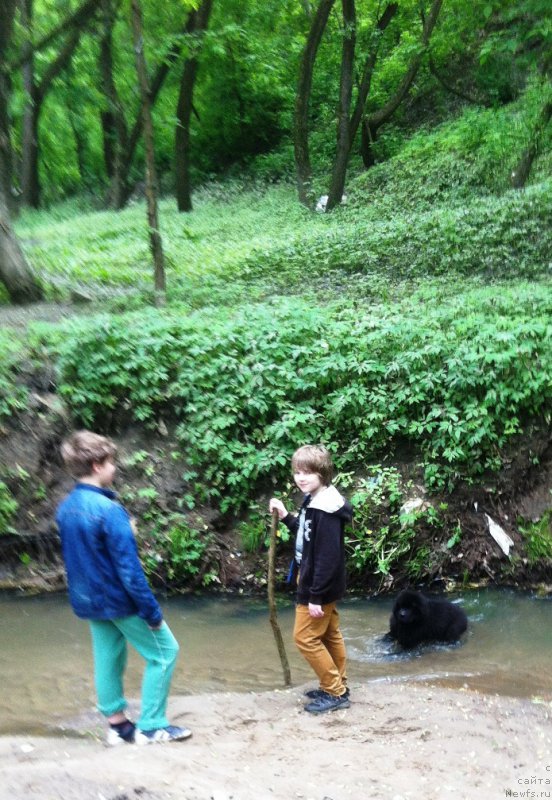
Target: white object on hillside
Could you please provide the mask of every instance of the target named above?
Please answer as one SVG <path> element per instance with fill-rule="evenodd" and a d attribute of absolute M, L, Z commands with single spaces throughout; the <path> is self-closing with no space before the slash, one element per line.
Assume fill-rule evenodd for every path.
<path fill-rule="evenodd" d="M 315 209 L 318 212 L 325 212 L 326 210 L 328 199 L 328 195 L 322 195 L 318 200 Z M 341 199 L 340 203 L 343 205 L 347 203 L 347 195 L 344 194 Z"/>
<path fill-rule="evenodd" d="M 487 519 L 490 533 L 493 538 L 501 548 L 505 555 L 509 555 L 510 547 L 514 546 L 514 542 L 508 534 L 495 522 L 492 519 L 487 513 L 485 515 Z"/>
<path fill-rule="evenodd" d="M 431 507 L 432 504 L 420 497 L 415 497 L 405 501 L 401 507 L 399 513 L 402 519 L 401 524 L 401 528 L 405 528 L 408 523 L 408 515 L 416 513 L 420 513 L 425 511 Z"/>
<path fill-rule="evenodd" d="M 423 498 L 412 498 L 404 502 L 400 509 L 400 515 L 409 514 L 414 512 L 418 510 L 423 510 L 424 502 Z"/>

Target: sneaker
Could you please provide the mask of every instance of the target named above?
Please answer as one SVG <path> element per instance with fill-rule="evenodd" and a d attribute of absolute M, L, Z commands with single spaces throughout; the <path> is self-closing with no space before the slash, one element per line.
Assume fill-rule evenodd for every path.
<path fill-rule="evenodd" d="M 137 745 L 143 745 L 157 743 L 163 743 L 173 741 L 178 741 L 190 738 L 193 732 L 186 728 L 169 725 L 163 728 L 155 729 L 147 731 L 136 729 L 135 741 Z"/>
<path fill-rule="evenodd" d="M 136 727 L 129 719 L 123 723 L 115 725 L 111 725 L 107 733 L 105 741 L 106 746 L 112 747 L 127 743 L 130 744 L 134 743 L 135 739 Z"/>
<path fill-rule="evenodd" d="M 340 709 L 350 708 L 350 701 L 347 693 L 337 697 L 324 692 L 322 696 L 305 706 L 305 710 L 310 713 L 317 714 L 321 714 Z"/>
<path fill-rule="evenodd" d="M 327 694 L 324 690 L 320 689 L 315 689 L 304 692 L 304 696 L 311 699 L 319 699 L 323 697 Z M 350 691 L 348 687 L 347 687 L 343 696 L 349 699 Z"/>

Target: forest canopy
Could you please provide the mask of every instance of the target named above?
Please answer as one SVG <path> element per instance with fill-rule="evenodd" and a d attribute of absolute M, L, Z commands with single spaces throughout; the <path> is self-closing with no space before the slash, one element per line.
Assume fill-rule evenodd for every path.
<path fill-rule="evenodd" d="M 432 126 L 464 107 L 497 109 L 532 91 L 534 126 L 550 111 L 550 57 L 552 33 L 548 4 L 543 0 L 490 0 L 484 3 L 450 0 L 428 3 L 411 0 L 387 4 L 370 0 L 344 2 L 297 0 L 166 0 L 162 5 L 142 0 L 145 54 L 150 78 L 157 167 L 163 192 L 177 192 L 187 167 L 194 186 L 210 178 L 242 170 L 245 164 L 266 178 L 277 179 L 294 175 L 293 148 L 308 142 L 310 167 L 326 190 L 339 158 L 371 164 L 389 158 L 414 129 Z M 55 3 L 27 0 L 14 11 L 13 33 L 3 55 L 4 97 L 7 107 L 3 138 L 6 189 L 33 207 L 90 190 L 109 204 L 121 207 L 143 175 L 140 105 L 134 61 L 129 3 L 112 0 Z M 516 153 L 519 162 L 539 131 L 528 129 Z M 187 166 L 180 163 L 184 148 Z"/>

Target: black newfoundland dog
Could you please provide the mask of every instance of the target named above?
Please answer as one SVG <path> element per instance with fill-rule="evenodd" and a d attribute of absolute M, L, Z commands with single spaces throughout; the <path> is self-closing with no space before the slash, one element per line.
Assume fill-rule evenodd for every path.
<path fill-rule="evenodd" d="M 404 590 L 398 596 L 395 601 L 390 619 L 390 637 L 398 641 L 401 646 L 407 649 L 412 648 L 423 642 L 456 642 L 466 630 L 468 625 L 467 617 L 463 609 L 446 600 L 426 597 L 418 591 L 410 590 Z"/>

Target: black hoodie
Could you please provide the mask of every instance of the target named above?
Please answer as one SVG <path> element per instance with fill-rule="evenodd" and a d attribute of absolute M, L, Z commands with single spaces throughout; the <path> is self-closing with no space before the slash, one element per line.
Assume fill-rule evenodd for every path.
<path fill-rule="evenodd" d="M 344 527 L 352 519 L 352 506 L 332 485 L 319 490 L 312 499 L 310 495 L 305 496 L 299 515 L 288 514 L 283 520 L 288 529 L 297 536 L 300 529 L 300 518 L 304 511 L 304 519 L 302 543 L 302 552 L 296 555 L 296 565 L 299 571 L 299 577 L 297 589 L 297 603 L 306 605 L 310 603 L 320 605 L 331 603 L 341 598 L 345 591 L 345 562 Z"/>

